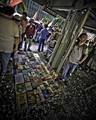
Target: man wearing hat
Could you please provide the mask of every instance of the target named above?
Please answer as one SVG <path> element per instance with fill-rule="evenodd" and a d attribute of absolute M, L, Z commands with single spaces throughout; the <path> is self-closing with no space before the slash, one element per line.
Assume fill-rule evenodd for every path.
<path fill-rule="evenodd" d="M 24 51 L 29 50 L 27 51 L 32 51 L 30 50 L 32 39 L 35 33 L 35 29 L 36 29 L 34 22 L 35 23 L 34 19 L 30 19 L 29 21 L 29 25 L 27 26 L 25 31 L 26 37 L 25 46 Z M 27 47 L 27 43 L 28 45 L 28 50 Z"/>
<path fill-rule="evenodd" d="M 0 74 L 0 80 L 5 78 L 6 76 L 7 69 L 9 62 L 10 57 L 12 52 L 14 51 L 15 53 L 18 49 L 18 41 L 19 35 L 18 26 L 12 19 L 13 13 L 14 15 L 14 10 L 13 8 L 9 6 L 5 6 L 4 9 L 4 14 L 0 14 L 0 67 L 1 65 Z M 15 47 L 13 50 L 13 46 L 15 42 Z"/>
<path fill-rule="evenodd" d="M 25 32 L 28 22 L 27 16 L 27 12 L 23 12 L 21 17 L 21 21 L 22 31 L 22 40 L 19 45 L 19 49 L 21 49 L 23 44 L 23 41 L 25 41 Z"/>

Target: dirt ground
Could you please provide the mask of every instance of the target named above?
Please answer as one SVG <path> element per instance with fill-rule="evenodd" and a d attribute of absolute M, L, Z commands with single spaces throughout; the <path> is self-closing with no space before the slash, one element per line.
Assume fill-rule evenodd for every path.
<path fill-rule="evenodd" d="M 14 80 L 12 76 L 12 61 L 10 61 L 10 63 L 8 67 L 8 70 L 6 78 L 2 80 L 0 80 L 0 120 L 5 120 L 3 119 L 10 120 L 93 120 L 91 119 L 95 120 L 96 118 L 96 73 L 92 71 L 89 73 L 86 72 L 81 70 L 77 70 L 71 77 L 69 81 L 67 86 L 60 80 L 58 80 L 58 84 L 63 88 L 63 94 L 57 98 L 53 98 L 52 100 L 48 100 L 41 103 L 35 104 L 30 105 L 28 108 L 20 112 L 17 111 L 16 106 L 16 100 L 14 84 Z"/>

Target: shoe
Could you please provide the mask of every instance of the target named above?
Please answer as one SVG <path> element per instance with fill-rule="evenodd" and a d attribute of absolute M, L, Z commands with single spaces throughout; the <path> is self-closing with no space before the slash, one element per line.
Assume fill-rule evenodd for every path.
<path fill-rule="evenodd" d="M 88 74 L 90 71 L 90 69 L 88 67 L 86 71 Z"/>
<path fill-rule="evenodd" d="M 20 48 L 17 50 L 21 51 L 24 49 Z"/>
<path fill-rule="evenodd" d="M 28 51 L 31 51 L 29 48 Z"/>
<path fill-rule="evenodd" d="M 3 76 L 2 74 L 0 77 L 1 80 L 5 78 L 4 74 Z"/>
<path fill-rule="evenodd" d="M 68 81 L 64 80 L 66 81 L 63 81 L 66 86 L 68 86 Z"/>
<path fill-rule="evenodd" d="M 65 81 L 65 79 L 61 79 L 64 81 Z"/>
<path fill-rule="evenodd" d="M 72 73 L 70 73 L 70 76 L 72 76 Z"/>

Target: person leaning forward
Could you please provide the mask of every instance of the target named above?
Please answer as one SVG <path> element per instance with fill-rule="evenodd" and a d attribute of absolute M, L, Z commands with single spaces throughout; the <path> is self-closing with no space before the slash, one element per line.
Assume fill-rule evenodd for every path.
<path fill-rule="evenodd" d="M 12 20 L 13 12 L 14 14 L 14 9 L 9 6 L 5 6 L 7 7 L 4 7 L 4 14 L 0 13 L 0 64 L 1 62 L 0 66 L 1 64 L 0 77 L 1 79 L 4 78 L 5 74 L 6 76 L 7 68 L 11 54 L 14 50 L 15 53 L 18 49 L 18 40 L 19 34 L 18 25 Z M 13 46 L 15 42 L 15 47 L 13 51 Z"/>

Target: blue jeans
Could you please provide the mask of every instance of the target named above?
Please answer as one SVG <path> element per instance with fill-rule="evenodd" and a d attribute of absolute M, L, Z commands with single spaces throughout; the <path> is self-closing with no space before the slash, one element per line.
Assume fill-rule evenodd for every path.
<path fill-rule="evenodd" d="M 79 64 L 70 63 L 70 62 L 66 64 L 65 65 L 63 69 L 62 78 L 62 79 L 67 80 L 69 79 L 70 75 L 71 74 L 72 74 L 78 65 Z"/>
<path fill-rule="evenodd" d="M 44 47 L 44 45 L 45 39 L 41 39 L 39 40 L 38 51 L 43 51 Z"/>
<path fill-rule="evenodd" d="M 39 42 L 39 36 L 38 31 L 36 31 L 34 39 L 35 42 Z"/>
<path fill-rule="evenodd" d="M 7 68 L 11 54 L 12 53 L 8 53 L 0 52 L 0 57 L 1 69 L 0 73 L 1 75 L 5 75 L 7 71 Z"/>
<path fill-rule="evenodd" d="M 28 49 L 29 51 L 31 46 L 32 40 L 32 38 L 29 38 L 25 40 L 25 44 L 24 49 L 26 52 L 27 48 L 27 43 L 28 45 Z"/>
<path fill-rule="evenodd" d="M 46 54 L 47 56 L 50 48 L 50 42 L 49 40 L 48 45 L 46 52 Z"/>

